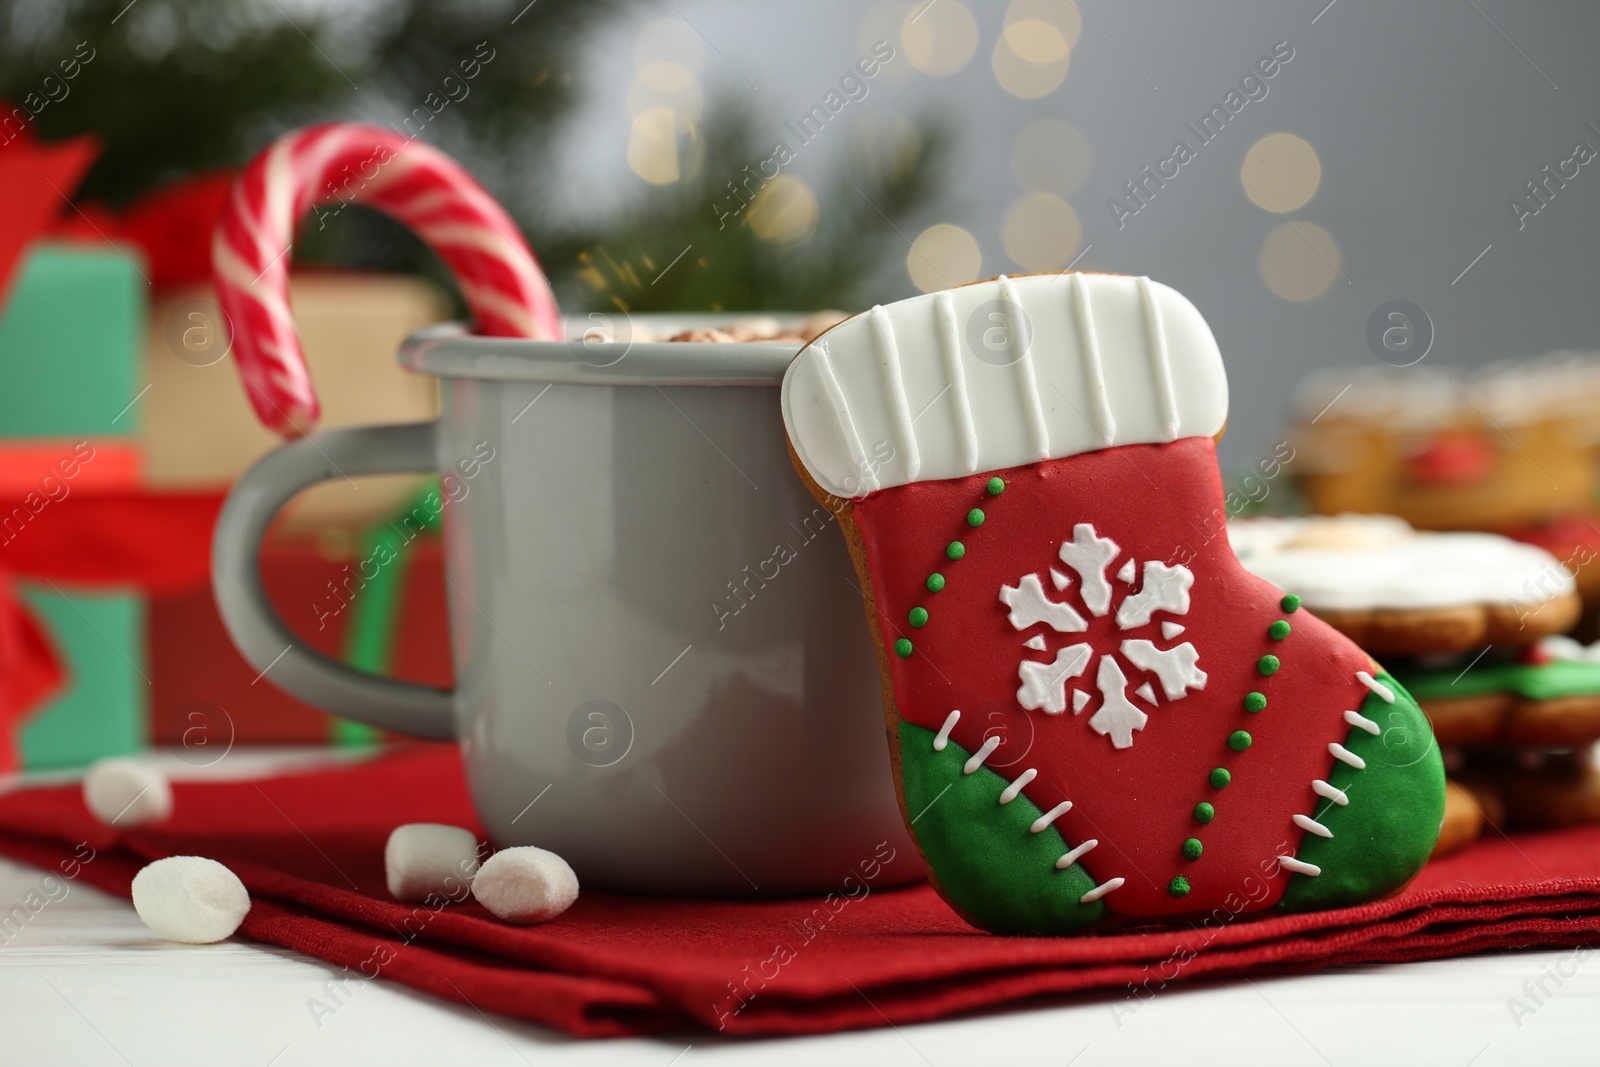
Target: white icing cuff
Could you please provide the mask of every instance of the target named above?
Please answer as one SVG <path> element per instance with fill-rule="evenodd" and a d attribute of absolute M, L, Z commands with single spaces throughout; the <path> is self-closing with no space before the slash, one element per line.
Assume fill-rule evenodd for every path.
<path fill-rule="evenodd" d="M 1283 590 L 1297 594 L 1309 610 L 1341 610 L 1440 608 L 1488 604 L 1530 608 L 1576 591 L 1573 576 L 1547 551 L 1494 534 L 1415 531 L 1399 517 L 1348 514 L 1328 517 L 1234 519 L 1228 523 L 1228 537 L 1235 554 L 1246 569 Z"/>
<path fill-rule="evenodd" d="M 916 481 L 953 478 L 1126 444 L 1165 442 L 1185 437 L 1214 436 L 1227 420 L 1227 386 L 1220 353 L 1207 324 L 1186 297 L 1146 278 L 1068 273 L 993 279 L 901 301 L 848 319 L 806 346 L 788 368 L 781 393 L 785 423 L 796 452 L 811 477 L 829 493 L 848 498 Z"/>

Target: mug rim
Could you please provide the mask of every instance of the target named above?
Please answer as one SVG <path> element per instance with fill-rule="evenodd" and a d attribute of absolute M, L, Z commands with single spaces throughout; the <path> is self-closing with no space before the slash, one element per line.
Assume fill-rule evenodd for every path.
<path fill-rule="evenodd" d="M 583 330 L 590 320 L 572 315 L 563 319 L 567 340 L 536 340 L 475 335 L 461 322 L 434 324 L 412 333 L 402 343 L 397 356 L 402 366 L 437 377 L 621 386 L 707 386 L 780 387 L 787 368 L 805 344 L 788 341 L 724 342 L 611 340 L 586 335 Z M 694 328 L 725 326 L 740 313 L 702 314 L 644 314 L 620 317 L 627 323 L 649 327 L 651 336 Z M 749 313 L 776 321 L 780 328 L 799 323 L 805 316 L 794 313 Z"/>

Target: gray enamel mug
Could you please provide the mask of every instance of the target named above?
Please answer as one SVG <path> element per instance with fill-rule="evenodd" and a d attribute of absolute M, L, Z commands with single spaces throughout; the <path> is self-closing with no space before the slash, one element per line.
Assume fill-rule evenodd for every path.
<path fill-rule="evenodd" d="M 423 330 L 401 347 L 402 364 L 441 379 L 443 414 L 437 422 L 324 431 L 279 447 L 240 477 L 215 528 L 213 567 L 216 598 L 233 641 L 266 680 L 326 711 L 420 738 L 459 739 L 475 808 L 496 846 L 537 845 L 564 856 L 585 886 L 650 893 L 740 895 L 826 892 L 870 869 L 878 886 L 920 879 L 922 866 L 903 828 L 886 755 L 878 671 L 851 562 L 832 516 L 812 499 L 789 463 L 778 390 L 795 343 L 532 341 L 472 336 L 453 326 Z M 256 565 L 263 536 L 278 510 L 299 491 L 326 479 L 401 472 L 439 472 L 455 691 L 375 676 L 332 661 L 295 638 L 269 605 Z M 636 323 L 657 337 L 713 321 L 641 316 Z"/>

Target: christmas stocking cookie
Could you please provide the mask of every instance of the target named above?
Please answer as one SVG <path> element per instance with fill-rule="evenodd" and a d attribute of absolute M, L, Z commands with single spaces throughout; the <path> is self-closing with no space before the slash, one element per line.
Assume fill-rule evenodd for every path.
<path fill-rule="evenodd" d="M 782 407 L 798 470 L 842 522 L 880 653 L 891 759 L 904 815 L 941 894 L 972 923 L 997 932 L 1067 934 L 1104 922 L 1326 908 L 1368 901 L 1402 887 L 1426 860 L 1441 827 L 1445 787 L 1438 749 L 1415 702 L 1361 650 L 1234 559 L 1212 440 L 1226 421 L 1227 385 L 1216 342 L 1196 309 L 1178 293 L 1142 278 L 1064 273 L 991 280 L 903 301 L 848 319 L 801 350 L 783 381 Z"/>

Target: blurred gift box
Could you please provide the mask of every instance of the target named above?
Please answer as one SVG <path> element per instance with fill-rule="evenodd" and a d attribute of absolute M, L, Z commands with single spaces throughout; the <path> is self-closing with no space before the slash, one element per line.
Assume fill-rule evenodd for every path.
<path fill-rule="evenodd" d="M 72 240 L 16 240 L 0 312 L 0 362 L 8 382 L 0 401 L 0 569 L 15 574 L 15 601 L 41 639 L 0 650 L 0 678 L 58 678 L 48 696 L 40 683 L 21 686 L 31 696 L 0 701 L 0 768 L 74 766 L 145 745 L 193 742 L 196 711 L 236 742 L 310 743 L 367 738 L 271 687 L 235 653 L 213 605 L 208 576 L 209 526 L 228 484 L 279 440 L 259 425 L 248 405 L 208 285 L 194 277 L 206 261 L 193 247 L 150 249 L 134 231 L 161 228 L 80 214 L 80 225 L 44 229 Z M 402 508 L 429 481 L 424 475 L 322 485 L 293 502 L 264 549 L 263 576 L 291 627 L 334 656 L 362 647 L 373 666 L 398 648 L 404 676 L 448 685 L 449 669 L 437 544 L 419 540 L 413 563 L 388 592 L 399 622 L 350 610 L 320 619 L 311 609 L 342 581 L 368 531 Z M 440 289 L 416 278 L 310 271 L 296 274 L 290 286 L 298 327 L 324 403 L 323 427 L 431 419 L 438 411 L 436 382 L 400 370 L 394 352 L 407 333 L 448 316 L 449 304 Z M 181 221 L 188 246 L 208 236 L 220 182 L 209 180 L 199 197 L 165 195 L 157 215 Z M 118 528 L 133 521 L 150 534 L 131 552 Z M 79 560 L 112 558 L 117 564 L 85 570 Z M 50 193 L 55 208 L 64 207 L 65 190 Z"/>

